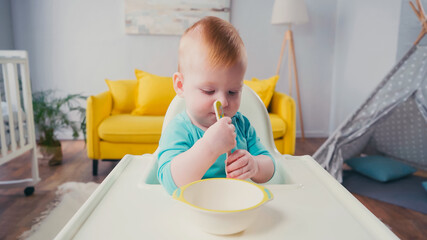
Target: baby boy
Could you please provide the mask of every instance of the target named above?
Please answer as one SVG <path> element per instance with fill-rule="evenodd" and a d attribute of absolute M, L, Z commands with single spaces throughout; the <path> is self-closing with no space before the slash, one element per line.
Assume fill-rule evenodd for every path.
<path fill-rule="evenodd" d="M 161 137 L 158 154 L 158 178 L 170 195 L 177 188 L 197 180 L 208 178 L 225 177 L 243 179 L 250 179 L 257 183 L 264 183 L 271 179 L 275 171 L 274 159 L 261 143 L 248 119 L 237 111 L 240 105 L 244 74 L 247 66 L 247 59 L 245 47 L 237 31 L 230 23 L 215 17 L 205 17 L 186 30 L 180 41 L 179 49 L 178 70 L 173 76 L 173 85 L 177 95 L 184 99 L 187 110 L 179 114 L 169 123 Z M 217 100 L 221 102 L 225 116 L 217 121 L 213 104 Z M 230 153 L 227 159 L 225 153 Z"/>

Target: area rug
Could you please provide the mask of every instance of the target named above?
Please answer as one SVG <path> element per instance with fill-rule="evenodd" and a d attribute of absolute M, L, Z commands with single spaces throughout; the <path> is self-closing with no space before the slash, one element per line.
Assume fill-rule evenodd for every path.
<path fill-rule="evenodd" d="M 379 182 L 352 171 L 344 171 L 343 176 L 343 186 L 351 192 L 378 200 L 396 205 L 423 213 L 427 215 L 427 192 L 423 187 L 422 182 L 427 180 L 427 178 L 411 175 L 407 177 L 397 180 L 385 183 Z"/>
<path fill-rule="evenodd" d="M 72 182 L 68 182 L 59 186 L 56 192 L 56 199 L 47 208 L 35 222 L 31 229 L 23 233 L 19 238 L 22 240 L 40 240 L 53 239 L 77 211 L 89 197 L 98 186 L 99 184 L 92 182 L 86 183 Z"/>

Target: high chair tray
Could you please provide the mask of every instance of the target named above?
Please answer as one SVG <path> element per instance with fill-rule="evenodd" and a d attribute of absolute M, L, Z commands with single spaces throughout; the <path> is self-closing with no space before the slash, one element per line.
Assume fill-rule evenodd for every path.
<path fill-rule="evenodd" d="M 249 228 L 238 234 L 227 236 L 212 235 L 204 232 L 187 220 L 179 202 L 175 201 L 166 192 L 160 184 L 146 182 L 155 165 L 154 155 L 148 154 L 140 156 L 126 155 L 54 239 L 212 239 L 358 239 L 398 239 L 389 229 L 333 178 L 314 160 L 309 156 L 296 157 L 283 155 L 281 159 L 276 159 L 277 165 L 285 176 L 282 183 L 264 185 L 274 194 L 274 199 L 260 209 L 259 217 Z"/>

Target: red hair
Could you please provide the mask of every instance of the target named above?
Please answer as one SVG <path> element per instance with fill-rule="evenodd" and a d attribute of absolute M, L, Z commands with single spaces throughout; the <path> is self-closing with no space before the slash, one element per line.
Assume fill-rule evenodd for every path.
<path fill-rule="evenodd" d="M 246 51 L 243 42 L 234 26 L 230 23 L 217 17 L 209 16 L 198 21 L 185 31 L 181 39 L 181 40 L 191 35 L 196 34 L 202 39 L 202 44 L 204 44 L 207 50 L 207 58 L 212 67 L 220 66 L 229 67 L 242 60 L 246 66 Z M 181 51 L 181 45 L 179 55 L 185 54 L 185 52 Z"/>

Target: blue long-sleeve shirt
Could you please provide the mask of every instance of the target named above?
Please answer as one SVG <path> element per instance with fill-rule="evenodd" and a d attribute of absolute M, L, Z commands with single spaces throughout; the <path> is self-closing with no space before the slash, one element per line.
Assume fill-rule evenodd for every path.
<path fill-rule="evenodd" d="M 169 194 L 172 194 L 177 187 L 171 175 L 171 162 L 173 158 L 191 148 L 198 140 L 202 138 L 205 132 L 198 127 L 191 123 L 190 119 L 185 111 L 176 116 L 168 125 L 162 135 L 159 143 L 158 160 L 158 165 L 157 178 Z M 237 149 L 242 149 L 247 150 L 252 156 L 262 155 L 266 155 L 270 157 L 275 165 L 275 161 L 271 155 L 262 144 L 256 134 L 255 130 L 250 124 L 249 120 L 238 111 L 232 118 L 232 122 L 236 130 L 236 139 L 237 143 L 235 148 L 233 148 L 232 152 Z M 225 166 L 226 153 L 222 154 L 208 170 L 205 174 L 202 179 L 209 178 L 213 178 L 226 177 Z"/>

